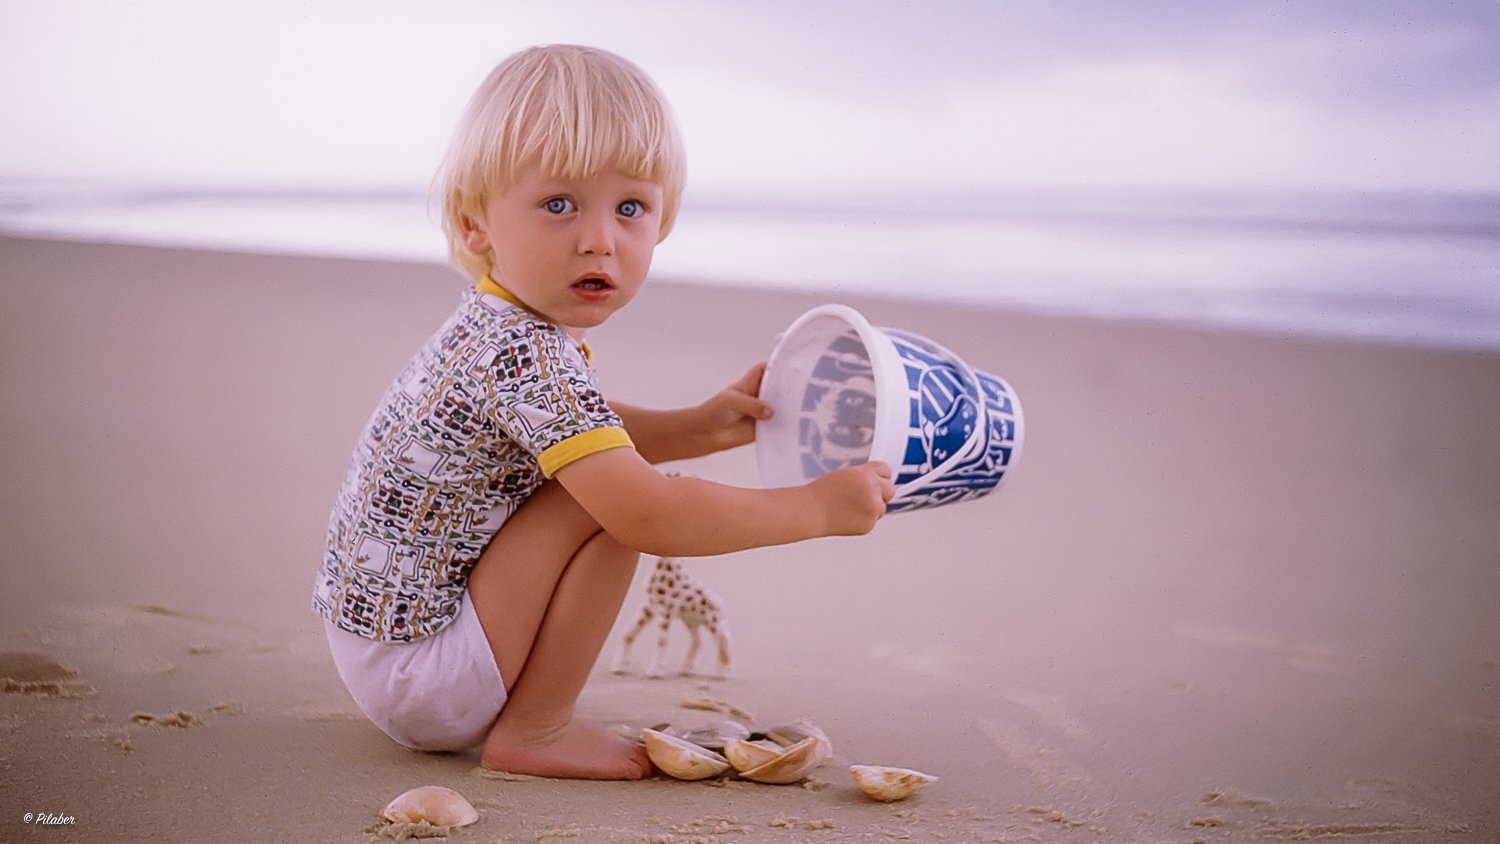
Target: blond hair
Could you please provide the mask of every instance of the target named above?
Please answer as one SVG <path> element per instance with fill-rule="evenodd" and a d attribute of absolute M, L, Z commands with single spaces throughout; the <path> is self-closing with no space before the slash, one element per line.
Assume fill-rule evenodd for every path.
<path fill-rule="evenodd" d="M 487 77 L 471 99 L 454 134 L 436 180 L 452 262 L 476 280 L 490 272 L 490 257 L 470 252 L 464 240 L 464 221 L 482 218 L 490 198 L 501 195 L 518 181 L 523 169 L 540 165 L 556 178 L 585 178 L 613 166 L 631 178 L 659 183 L 664 191 L 659 241 L 671 231 L 686 176 L 685 154 L 679 131 L 666 100 L 650 77 L 634 64 L 608 51 L 565 44 L 528 48 L 503 60 Z"/>

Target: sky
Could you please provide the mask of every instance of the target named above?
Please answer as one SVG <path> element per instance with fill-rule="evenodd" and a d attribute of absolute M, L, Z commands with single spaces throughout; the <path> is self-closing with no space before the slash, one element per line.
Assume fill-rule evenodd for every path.
<path fill-rule="evenodd" d="M 99 180 L 206 188 L 425 189 L 466 98 L 497 60 L 528 44 L 572 41 L 611 49 L 642 65 L 667 92 L 684 130 L 690 159 L 690 195 L 814 195 L 832 192 L 954 191 L 1041 187 L 1306 188 L 1371 191 L 1497 191 L 1500 182 L 1500 3 L 1333 0 L 1326 2 L 1087 0 L 868 0 L 632 0 L 567 2 L 202 0 L 0 0 L 0 184 L 44 180 Z"/>

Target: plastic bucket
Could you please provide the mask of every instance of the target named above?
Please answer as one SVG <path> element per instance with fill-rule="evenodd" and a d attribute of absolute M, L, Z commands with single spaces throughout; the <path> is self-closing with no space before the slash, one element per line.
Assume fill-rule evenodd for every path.
<path fill-rule="evenodd" d="M 776 410 L 771 420 L 757 422 L 757 459 L 766 487 L 798 486 L 837 469 L 879 459 L 893 468 L 896 491 L 887 512 L 919 509 L 984 496 L 1000 486 L 1019 460 L 1023 437 L 1023 416 L 1017 396 L 1003 379 L 975 369 L 939 344 L 908 332 L 871 326 L 855 309 L 841 305 L 823 305 L 800 316 L 779 339 L 771 355 L 759 395 Z"/>

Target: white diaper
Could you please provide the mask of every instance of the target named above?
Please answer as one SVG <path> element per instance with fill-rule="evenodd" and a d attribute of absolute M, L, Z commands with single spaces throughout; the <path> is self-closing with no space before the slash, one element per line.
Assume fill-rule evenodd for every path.
<path fill-rule="evenodd" d="M 408 643 L 380 643 L 343 630 L 325 621 L 329 644 L 338 672 L 360 709 L 386 734 L 407 748 L 426 751 L 461 751 L 483 742 L 507 698 L 498 666 L 466 590 L 457 617 L 436 634 Z"/>

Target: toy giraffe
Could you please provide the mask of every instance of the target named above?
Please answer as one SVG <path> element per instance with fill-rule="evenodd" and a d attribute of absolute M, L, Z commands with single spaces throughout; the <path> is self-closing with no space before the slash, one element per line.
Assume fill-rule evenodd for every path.
<path fill-rule="evenodd" d="M 730 663 L 729 636 L 724 617 L 724 606 L 720 598 L 690 574 L 672 557 L 659 557 L 647 588 L 647 601 L 635 625 L 627 632 L 612 669 L 616 673 L 627 673 L 631 648 L 640 632 L 654 620 L 660 629 L 654 658 L 646 676 L 655 678 L 665 675 L 664 665 L 669 628 L 673 619 L 680 619 L 691 632 L 691 642 L 680 674 L 692 675 L 700 644 L 700 629 L 705 629 L 715 642 L 718 650 L 717 670 L 709 676 L 720 679 L 727 676 Z"/>

